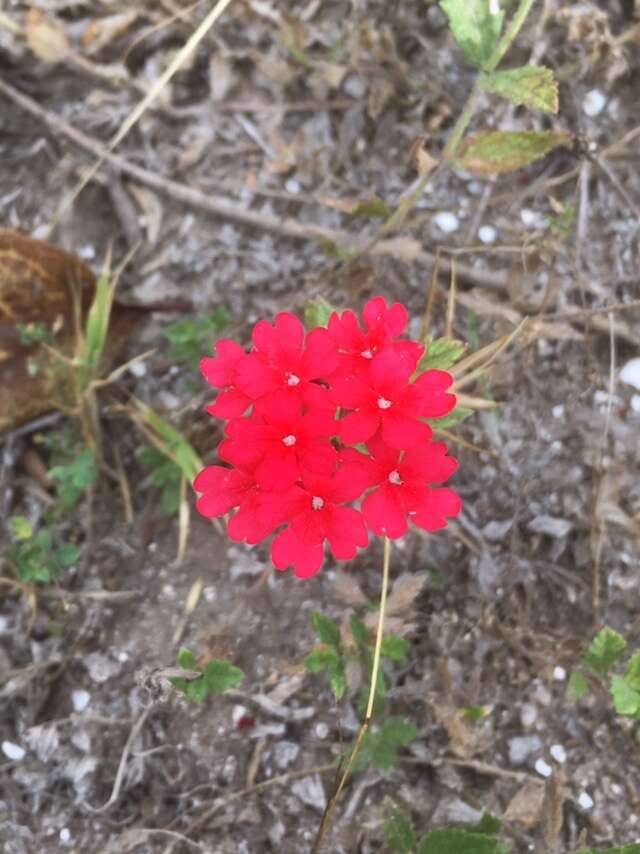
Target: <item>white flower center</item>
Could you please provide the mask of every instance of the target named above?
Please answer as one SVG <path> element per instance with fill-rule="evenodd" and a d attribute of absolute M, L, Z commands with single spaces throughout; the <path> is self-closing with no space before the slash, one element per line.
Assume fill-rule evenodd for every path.
<path fill-rule="evenodd" d="M 393 470 L 388 476 L 389 482 L 394 485 L 402 485 L 402 480 L 400 475 L 397 470 Z"/>
<path fill-rule="evenodd" d="M 320 497 L 315 495 L 312 499 L 312 507 L 314 510 L 318 510 L 322 509 L 324 505 L 324 500 Z"/>
<path fill-rule="evenodd" d="M 283 444 L 286 446 L 290 447 L 296 444 L 296 437 L 291 434 L 286 436 L 282 439 Z"/>
<path fill-rule="evenodd" d="M 389 409 L 392 405 L 392 401 L 390 401 L 382 397 L 381 397 L 377 399 L 377 404 L 379 408 L 384 410 Z"/>
<path fill-rule="evenodd" d="M 294 374 L 290 373 L 286 373 L 287 381 L 288 386 L 297 386 L 300 382 L 300 378 Z"/>
<path fill-rule="evenodd" d="M 372 349 L 367 349 L 361 352 L 361 356 L 366 359 L 372 359 L 374 355 L 374 353 Z"/>

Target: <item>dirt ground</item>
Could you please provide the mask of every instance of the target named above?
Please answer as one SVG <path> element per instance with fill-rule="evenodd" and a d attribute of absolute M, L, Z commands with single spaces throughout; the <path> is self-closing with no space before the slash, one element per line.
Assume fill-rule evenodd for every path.
<path fill-rule="evenodd" d="M 363 240 L 382 222 L 348 212 L 374 196 L 393 206 L 416 178 L 408 151 L 417 137 L 437 157 L 469 91 L 474 72 L 457 51 L 438 5 L 424 0 L 284 3 L 237 0 L 116 150 L 125 162 L 105 164 L 50 237 L 98 270 L 110 244 L 116 262 L 141 242 L 119 285 L 120 298 L 133 303 L 186 302 L 196 314 L 223 305 L 233 318 L 227 334 L 246 344 L 253 322 L 283 310 L 301 312 L 307 299 L 320 295 L 337 306 L 358 308 L 378 292 L 407 304 L 418 335 L 437 248 L 459 249 L 454 335 L 476 349 L 514 330 L 525 316 L 532 321 L 470 392 L 502 403 L 457 426 L 450 441 L 461 464 L 453 482 L 465 502 L 462 516 L 438 535 L 410 534 L 392 550 L 393 583 L 421 578 L 393 627 L 412 641 L 408 664 L 394 672 L 388 710 L 413 722 L 421 733 L 387 777 L 372 771 L 354 777 L 339 804 L 323 850 L 346 854 L 386 850 L 382 828 L 395 803 L 410 815 L 416 830 L 477 821 L 484 810 L 502 818 L 514 852 L 570 852 L 580 845 L 603 846 L 640 841 L 640 748 L 629 722 L 615 715 L 605 691 L 571 704 L 566 697 L 568 676 L 600 625 L 609 625 L 640 644 L 640 390 L 617 379 L 621 366 L 640 354 L 639 311 L 583 312 L 640 298 L 640 106 L 640 11 L 634 2 L 538 2 L 506 65 L 546 63 L 560 79 L 560 114 L 546 118 L 484 96 L 472 127 L 559 129 L 573 133 L 577 142 L 510 176 L 489 179 L 444 169 L 424 194 L 395 242 L 343 266 L 325 238 Z M 177 566 L 178 520 L 162 514 L 157 494 L 134 454 L 144 440 L 113 406 L 132 392 L 186 432 L 208 463 L 220 433 L 201 411 L 209 395 L 196 373 L 172 365 L 161 329 L 178 316 L 149 310 L 122 358 L 156 347 L 142 370 L 127 374 L 104 397 L 103 423 L 106 459 L 121 458 L 133 490 L 134 524 L 126 525 L 119 490 L 107 476 L 62 528 L 85 547 L 80 563 L 38 594 L 35 618 L 29 597 L 3 586 L 0 608 L 0 741 L 19 747 L 19 756 L 0 755 L 0 836 L 5 852 L 292 854 L 308 851 L 335 777 L 329 766 L 358 728 L 353 696 L 338 708 L 323 677 L 306 673 L 302 661 L 315 642 L 310 616 L 318 609 L 341 622 L 359 596 L 378 598 L 382 550 L 377 542 L 345 568 L 330 563 L 310 582 L 270 569 L 268 547 L 239 548 L 203 519 L 192 519 L 186 556 Z M 33 5 L 66 40 L 65 55 L 50 63 L 23 37 L 28 8 L 18 1 L 0 8 L 0 206 L 3 225 L 42 237 L 91 159 L 86 140 L 106 144 L 203 18 L 208 4 L 38 0 Z M 198 706 L 185 704 L 157 673 L 173 665 L 180 644 L 230 660 L 247 673 L 238 689 Z M 4 433 L 2 441 L 2 513 L 42 515 L 47 499 L 35 485 L 24 455 L 37 449 L 34 432 Z M 430 332 L 444 330 L 449 253 L 443 251 L 439 292 Z M 491 710 L 476 726 L 460 723 L 455 711 L 471 703 Z M 549 219 L 570 206 L 576 211 L 568 231 L 550 227 Z M 204 584 L 196 609 L 185 615 L 185 602 L 198 579 Z"/>

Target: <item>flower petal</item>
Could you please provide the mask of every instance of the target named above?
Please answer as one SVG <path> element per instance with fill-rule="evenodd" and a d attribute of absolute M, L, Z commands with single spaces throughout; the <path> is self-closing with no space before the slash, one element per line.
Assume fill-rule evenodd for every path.
<path fill-rule="evenodd" d="M 357 375 L 351 374 L 331 377 L 331 383 L 330 392 L 332 399 L 337 405 L 347 409 L 357 409 L 370 403 L 375 400 L 376 396 L 375 392 L 367 382 Z"/>
<path fill-rule="evenodd" d="M 432 433 L 429 425 L 401 411 L 397 407 L 387 410 L 382 419 L 382 439 L 389 447 L 399 449 L 409 449 L 420 443 L 425 443 L 430 440 Z"/>
<path fill-rule="evenodd" d="M 323 328 L 316 328 L 309 332 L 306 339 L 306 346 L 300 364 L 300 371 L 303 379 L 311 380 L 329 376 L 338 367 L 338 357 L 336 343 L 330 338 L 327 330 Z"/>
<path fill-rule="evenodd" d="M 272 491 L 283 491 L 295 483 L 300 478 L 300 466 L 294 450 L 283 445 L 281 449 L 277 447 L 272 448 L 256 468 L 255 473 L 256 481 L 261 489 Z"/>
<path fill-rule="evenodd" d="M 462 508 L 462 503 L 458 495 L 453 490 L 446 488 L 431 489 L 424 504 L 416 513 L 410 516 L 412 522 L 417 526 L 427 531 L 432 532 L 447 526 L 446 517 L 456 516 Z"/>
<path fill-rule="evenodd" d="M 240 391 L 235 389 L 221 392 L 217 397 L 213 404 L 207 405 L 205 408 L 208 413 L 216 417 L 223 419 L 237 418 L 243 415 L 252 402 L 250 398 Z"/>
<path fill-rule="evenodd" d="M 235 368 L 238 360 L 245 355 L 244 349 L 233 340 L 223 339 L 216 343 L 215 348 L 217 357 L 204 357 L 200 363 L 200 371 L 208 383 L 215 387 L 223 388 L 233 384 Z"/>
<path fill-rule="evenodd" d="M 426 483 L 441 483 L 447 480 L 455 471 L 458 465 L 457 460 L 447 455 L 447 446 L 443 443 L 430 442 L 426 445 L 421 445 L 407 452 L 402 461 L 400 468 L 403 480 L 419 480 Z"/>
<path fill-rule="evenodd" d="M 392 539 L 399 538 L 407 532 L 408 527 L 405 515 L 400 502 L 392 488 L 383 486 L 369 494 L 365 499 L 362 505 L 362 512 L 369 528 L 376 534 L 380 536 L 384 535 Z"/>
<path fill-rule="evenodd" d="M 447 414 L 455 407 L 456 401 L 455 395 L 446 392 L 453 382 L 453 377 L 448 372 L 439 370 L 429 370 L 421 374 L 411 386 L 412 393 L 417 396 L 419 408 L 417 414 L 423 417 L 434 418 L 441 417 Z"/>
<path fill-rule="evenodd" d="M 329 522 L 327 532 L 327 537 L 334 557 L 339 560 L 350 560 L 356 556 L 358 547 L 365 548 L 368 544 L 368 537 L 362 514 L 353 508 L 336 505 L 332 505 L 329 511 Z"/>
<path fill-rule="evenodd" d="M 339 435 L 345 444 L 355 444 L 368 441 L 374 435 L 378 428 L 380 421 L 380 417 L 376 414 L 358 411 L 348 415 L 337 422 Z"/>
<path fill-rule="evenodd" d="M 264 362 L 257 354 L 253 353 L 245 356 L 237 362 L 235 376 L 235 383 L 240 390 L 253 400 L 257 400 L 263 396 L 282 387 L 283 383 L 283 378 L 280 372 Z"/>
<path fill-rule="evenodd" d="M 309 578 L 316 574 L 321 567 L 324 559 L 324 550 L 323 545 L 302 543 L 291 528 L 287 528 L 274 538 L 271 551 L 272 560 L 277 570 L 286 570 L 290 565 L 294 566 L 295 575 L 300 578 Z"/>

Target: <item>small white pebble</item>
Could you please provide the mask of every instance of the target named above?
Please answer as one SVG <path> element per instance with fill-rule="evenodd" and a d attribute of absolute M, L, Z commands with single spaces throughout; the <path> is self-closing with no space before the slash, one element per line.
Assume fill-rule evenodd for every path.
<path fill-rule="evenodd" d="M 89 704 L 91 697 L 90 693 L 84 690 L 73 690 L 71 697 L 74 710 L 76 713 L 80 713 L 86 709 Z"/>
<path fill-rule="evenodd" d="M 543 777 L 547 778 L 551 776 L 553 770 L 549 764 L 543 759 L 538 759 L 535 764 L 535 769 L 537 773 Z"/>
<path fill-rule="evenodd" d="M 609 393 L 603 390 L 597 390 L 594 394 L 594 403 L 597 405 L 602 405 L 607 404 L 609 399 Z"/>
<path fill-rule="evenodd" d="M 582 791 L 578 798 L 578 802 L 580 806 L 583 810 L 589 810 L 593 808 L 594 802 L 587 792 Z"/>
<path fill-rule="evenodd" d="M 606 99 L 602 92 L 596 89 L 588 91 L 583 102 L 583 110 L 586 115 L 590 117 L 595 117 L 601 112 L 605 105 Z"/>
<path fill-rule="evenodd" d="M 497 230 L 492 226 L 488 225 L 484 225 L 479 228 L 478 232 L 478 236 L 481 242 L 485 244 L 491 244 L 495 242 L 497 238 Z"/>
<path fill-rule="evenodd" d="M 527 208 L 523 208 L 520 213 L 521 220 L 526 227 L 531 228 L 541 229 L 547 226 L 546 218 L 538 212 Z"/>
<path fill-rule="evenodd" d="M 441 212 L 434 217 L 434 222 L 443 233 L 448 234 L 453 233 L 459 229 L 459 221 L 457 216 L 450 212 Z"/>
<path fill-rule="evenodd" d="M 147 372 L 147 368 L 146 364 L 142 361 L 138 361 L 133 363 L 129 366 L 129 370 L 131 374 L 138 378 L 144 377 Z"/>
<path fill-rule="evenodd" d="M 232 710 L 232 720 L 235 726 L 246 716 L 248 711 L 247 708 L 241 705 L 235 705 Z"/>
<path fill-rule="evenodd" d="M 565 413 L 565 408 L 564 404 L 560 404 L 552 408 L 552 413 L 554 418 L 562 418 Z"/>
<path fill-rule="evenodd" d="M 88 244 L 78 250 L 78 253 L 81 258 L 86 261 L 92 261 L 96 256 L 96 251 L 94 246 Z"/>
<path fill-rule="evenodd" d="M 636 413 L 640 413 L 640 395 L 633 395 L 630 400 L 630 404 L 632 411 Z"/>
<path fill-rule="evenodd" d="M 293 194 L 298 194 L 300 191 L 300 184 L 295 178 L 291 178 L 286 181 L 285 188 L 288 193 Z"/>
<path fill-rule="evenodd" d="M 315 727 L 315 733 L 317 738 L 321 739 L 325 739 L 329 733 L 329 729 L 328 725 L 324 722 L 318 722 Z"/>
<path fill-rule="evenodd" d="M 6 740 L 2 742 L 1 748 L 6 757 L 13 761 L 19 761 L 23 759 L 26 754 L 25 749 L 14 743 Z"/>
<path fill-rule="evenodd" d="M 128 661 L 129 657 L 128 653 L 124 651 L 122 651 L 118 653 L 117 658 L 119 662 L 124 663 Z"/>
<path fill-rule="evenodd" d="M 640 358 L 633 358 L 624 365 L 620 371 L 619 378 L 622 382 L 632 386 L 638 390 L 640 390 Z"/>
<path fill-rule="evenodd" d="M 69 842 L 71 838 L 71 834 L 68 828 L 65 827 L 60 830 L 59 838 L 61 843 L 65 844 Z"/>
<path fill-rule="evenodd" d="M 567 676 L 566 670 L 560 666 L 555 666 L 553 673 L 553 679 L 556 681 L 565 681 Z"/>
<path fill-rule="evenodd" d="M 553 744 L 550 749 L 550 755 L 560 764 L 564 764 L 566 761 L 566 752 L 563 746 L 559 744 Z"/>
<path fill-rule="evenodd" d="M 8 630 L 9 622 L 6 616 L 1 615 L 3 616 L 0 616 L 0 634 L 4 634 Z"/>

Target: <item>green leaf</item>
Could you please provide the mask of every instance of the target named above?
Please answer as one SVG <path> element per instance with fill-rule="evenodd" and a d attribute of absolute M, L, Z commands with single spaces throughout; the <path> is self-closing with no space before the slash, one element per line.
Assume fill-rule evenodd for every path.
<path fill-rule="evenodd" d="M 412 828 L 408 819 L 404 814 L 397 809 L 395 809 L 392 815 L 386 822 L 384 828 L 385 837 L 388 847 L 394 852 L 401 854 L 411 854 L 415 844 L 415 840 Z"/>
<path fill-rule="evenodd" d="M 469 704 L 463 707 L 462 711 L 467 720 L 474 724 L 480 721 L 489 715 L 491 711 L 490 707 Z"/>
<path fill-rule="evenodd" d="M 231 319 L 229 313 L 222 307 L 206 315 L 182 318 L 170 324 L 164 329 L 162 334 L 171 343 L 170 356 L 174 362 L 189 365 L 195 369 L 203 355 L 209 353 L 213 342 L 229 324 Z"/>
<path fill-rule="evenodd" d="M 633 717 L 637 717 L 640 713 L 640 693 L 632 688 L 623 677 L 614 674 L 610 681 L 610 688 L 615 708 L 618 714 Z"/>
<path fill-rule="evenodd" d="M 387 219 L 393 211 L 384 200 L 375 197 L 370 199 L 360 202 L 348 213 L 352 218 L 372 218 L 377 217 Z"/>
<path fill-rule="evenodd" d="M 77 562 L 80 554 L 80 549 L 74 544 L 67 543 L 60 546 L 55 553 L 55 559 L 58 565 L 62 568 L 66 568 L 71 566 Z"/>
<path fill-rule="evenodd" d="M 362 770 L 372 763 L 381 773 L 387 773 L 395 767 L 397 748 L 406 746 L 419 735 L 419 731 L 411 724 L 400 718 L 393 718 L 389 719 L 378 732 L 368 732 L 363 739 L 361 746 L 354 763 L 354 771 Z M 348 761 L 349 751 L 343 761 Z"/>
<path fill-rule="evenodd" d="M 14 539 L 21 541 L 28 540 L 33 534 L 33 526 L 27 517 L 18 515 L 10 518 L 9 521 L 9 528 Z"/>
<path fill-rule="evenodd" d="M 330 666 L 330 677 L 329 675 L 330 686 L 336 700 L 340 700 L 344 696 L 347 686 L 346 674 L 342 660 L 338 659 L 334 664 Z"/>
<path fill-rule="evenodd" d="M 464 421 L 473 415 L 474 411 L 469 408 L 458 406 L 447 415 L 440 418 L 425 419 L 433 428 L 448 429 Z"/>
<path fill-rule="evenodd" d="M 466 344 L 455 339 L 439 338 L 429 340 L 426 345 L 426 353 L 422 358 L 418 366 L 418 371 L 421 373 L 428 370 L 447 370 L 453 366 L 462 356 L 466 349 Z"/>
<path fill-rule="evenodd" d="M 82 388 L 86 388 L 91 381 L 97 377 L 100 363 L 106 342 L 114 294 L 118 278 L 110 279 L 110 271 L 106 265 L 97 282 L 92 304 L 87 315 L 83 352 L 80 359 L 81 370 L 80 375 Z"/>
<path fill-rule="evenodd" d="M 509 850 L 508 846 L 489 836 L 460 829 L 440 829 L 431 831 L 420 843 L 419 854 L 506 854 Z"/>
<path fill-rule="evenodd" d="M 315 633 L 321 642 L 337 648 L 340 646 L 340 630 L 338 624 L 320 612 L 314 612 L 312 619 L 312 623 Z"/>
<path fill-rule="evenodd" d="M 177 665 L 183 669 L 192 670 L 196 669 L 197 665 L 196 655 L 192 651 L 185 647 L 181 647 L 178 653 L 177 660 Z"/>
<path fill-rule="evenodd" d="M 482 74 L 479 81 L 482 89 L 487 92 L 497 94 L 508 99 L 517 105 L 524 105 L 543 112 L 556 114 L 558 110 L 558 85 L 551 69 L 539 66 L 524 66 L 519 68 Z"/>
<path fill-rule="evenodd" d="M 553 149 L 562 146 L 567 148 L 571 146 L 571 137 L 567 133 L 551 131 L 481 131 L 471 135 L 462 143 L 456 164 L 459 168 L 481 175 L 498 175 L 517 170 L 543 157 Z"/>
<path fill-rule="evenodd" d="M 308 670 L 315 673 L 321 672 L 328 667 L 334 667 L 341 661 L 338 652 L 334 647 L 325 646 L 321 646 L 316 648 L 308 655 L 304 658 L 304 663 Z"/>
<path fill-rule="evenodd" d="M 502 821 L 486 811 L 479 822 L 466 828 L 469 832 L 479 833 L 484 835 L 493 836 L 497 835 L 500 831 L 502 827 Z"/>
<path fill-rule="evenodd" d="M 624 846 L 604 849 L 582 848 L 575 854 L 640 854 L 640 843 L 632 843 Z"/>
<path fill-rule="evenodd" d="M 575 702 L 579 700 L 588 692 L 589 688 L 588 683 L 583 674 L 578 671 L 572 671 L 569 680 L 567 688 L 567 694 L 568 698 L 571 702 Z"/>
<path fill-rule="evenodd" d="M 195 680 L 186 682 L 185 694 L 188 700 L 198 703 L 202 703 L 209 694 L 207 684 L 204 678 L 200 678 Z"/>
<path fill-rule="evenodd" d="M 369 638 L 369 632 L 366 626 L 362 620 L 354 614 L 352 614 L 349 621 L 351 632 L 356 643 L 360 645 L 367 645 Z"/>
<path fill-rule="evenodd" d="M 381 646 L 381 655 L 393 661 L 401 663 L 405 661 L 409 648 L 409 642 L 405 639 L 392 634 L 383 638 Z"/>
<path fill-rule="evenodd" d="M 204 668 L 203 673 L 204 680 L 209 691 L 214 694 L 221 694 L 239 684 L 244 678 L 244 674 L 242 670 L 226 661 L 220 660 L 213 660 L 208 662 Z"/>
<path fill-rule="evenodd" d="M 627 664 L 625 676 L 625 679 L 630 686 L 635 690 L 640 691 L 640 649 L 632 655 Z"/>
<path fill-rule="evenodd" d="M 609 627 L 604 627 L 597 634 L 583 658 L 584 663 L 602 677 L 606 677 L 610 668 L 627 648 L 627 643 L 623 636 Z"/>
<path fill-rule="evenodd" d="M 329 302 L 322 297 L 317 297 L 313 299 L 307 300 L 304 306 L 304 316 L 305 324 L 309 330 L 319 327 L 327 327 L 330 317 L 336 310 Z"/>
<path fill-rule="evenodd" d="M 440 5 L 448 17 L 450 27 L 456 41 L 469 61 L 478 66 L 482 67 L 487 63 L 496 47 L 501 33 L 504 16 L 504 12 L 500 10 L 498 0 L 441 0 Z"/>

